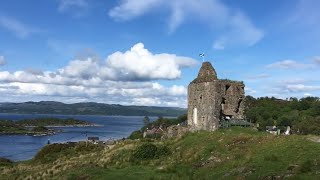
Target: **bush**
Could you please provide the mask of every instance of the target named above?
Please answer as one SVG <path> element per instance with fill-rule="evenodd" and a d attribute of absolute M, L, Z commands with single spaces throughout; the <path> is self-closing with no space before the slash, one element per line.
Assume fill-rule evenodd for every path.
<path fill-rule="evenodd" d="M 139 139 L 143 138 L 143 133 L 139 130 L 132 132 L 130 136 L 127 138 L 134 140 L 135 139 Z"/>
<path fill-rule="evenodd" d="M 309 160 L 305 161 L 305 162 L 301 164 L 300 171 L 302 173 L 306 173 L 311 171 L 312 169 L 312 162 Z"/>
<path fill-rule="evenodd" d="M 155 157 L 158 158 L 162 156 L 170 155 L 171 153 L 170 149 L 166 146 L 163 145 L 158 147 L 156 152 Z"/>
<path fill-rule="evenodd" d="M 138 146 L 133 154 L 134 158 L 139 159 L 150 159 L 154 158 L 157 150 L 157 146 L 153 144 L 149 143 L 145 143 L 140 146 Z"/>
<path fill-rule="evenodd" d="M 0 157 L 0 166 L 4 166 L 13 164 L 14 163 L 10 160 L 5 158 Z"/>
<path fill-rule="evenodd" d="M 44 162 L 49 162 L 54 160 L 58 157 L 55 157 L 59 155 L 62 153 L 71 149 L 74 145 L 68 144 L 53 144 L 45 146 L 35 155 L 34 160 Z"/>
<path fill-rule="evenodd" d="M 171 153 L 170 149 L 166 146 L 162 145 L 161 146 L 157 146 L 151 143 L 145 143 L 140 146 L 137 147 L 133 154 L 133 158 L 136 159 L 148 159 L 159 158 L 159 157 L 171 154 Z"/>
<path fill-rule="evenodd" d="M 103 150 L 105 148 L 102 145 L 89 143 L 81 142 L 79 144 L 78 142 L 74 148 L 75 152 L 80 153 L 87 153 L 99 151 Z"/>

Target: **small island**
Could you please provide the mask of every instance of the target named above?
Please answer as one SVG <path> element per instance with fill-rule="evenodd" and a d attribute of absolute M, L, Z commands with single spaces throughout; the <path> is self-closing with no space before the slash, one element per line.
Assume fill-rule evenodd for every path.
<path fill-rule="evenodd" d="M 52 118 L 37 118 L 35 119 L 28 119 L 16 121 L 8 120 L 0 120 L 0 135 L 3 134 L 23 134 L 35 136 L 39 136 L 52 135 L 56 133 L 57 131 L 53 129 L 49 129 L 55 127 L 76 127 L 95 126 L 99 126 L 86 121 L 70 118 L 66 119 Z"/>

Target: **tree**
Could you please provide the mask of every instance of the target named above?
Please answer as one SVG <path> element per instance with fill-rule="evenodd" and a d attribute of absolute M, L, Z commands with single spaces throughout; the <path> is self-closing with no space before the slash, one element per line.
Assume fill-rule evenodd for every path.
<path fill-rule="evenodd" d="M 145 116 L 143 120 L 144 126 L 148 126 L 150 122 L 150 118 L 147 116 Z"/>

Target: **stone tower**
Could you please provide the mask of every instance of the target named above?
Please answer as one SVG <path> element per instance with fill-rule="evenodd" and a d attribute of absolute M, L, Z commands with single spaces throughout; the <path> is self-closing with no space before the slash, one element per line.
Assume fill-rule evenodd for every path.
<path fill-rule="evenodd" d="M 203 62 L 202 66 L 198 74 L 197 78 L 192 81 L 188 87 L 188 124 L 192 131 L 200 130 L 204 130 L 213 131 L 219 128 L 219 124 L 220 120 L 236 119 L 243 119 L 244 101 L 245 95 L 244 88 L 245 86 L 243 82 L 227 80 L 221 80 L 217 78 L 217 74 L 215 70 L 212 66 L 210 62 Z"/>

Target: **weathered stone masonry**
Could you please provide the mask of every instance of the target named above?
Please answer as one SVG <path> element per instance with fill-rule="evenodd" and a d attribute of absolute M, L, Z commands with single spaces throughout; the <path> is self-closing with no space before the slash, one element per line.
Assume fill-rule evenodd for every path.
<path fill-rule="evenodd" d="M 219 128 L 219 124 L 220 120 L 229 119 L 243 119 L 244 101 L 245 95 L 243 82 L 227 80 L 220 80 L 217 78 L 217 74 L 215 70 L 212 66 L 210 62 L 204 62 L 198 74 L 197 78 L 190 83 L 188 87 L 188 124 L 192 131 L 199 130 L 204 130 L 213 131 Z"/>

